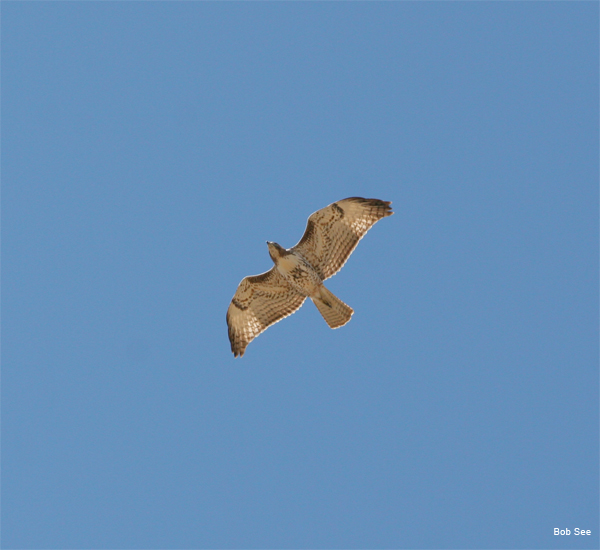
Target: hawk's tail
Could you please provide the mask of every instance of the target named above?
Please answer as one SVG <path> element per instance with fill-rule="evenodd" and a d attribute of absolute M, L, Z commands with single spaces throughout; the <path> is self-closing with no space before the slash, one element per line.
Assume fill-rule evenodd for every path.
<path fill-rule="evenodd" d="M 349 322 L 353 313 L 353 309 L 343 302 L 321 284 L 320 291 L 320 296 L 316 297 L 311 297 L 314 303 L 326 321 L 330 328 L 334 329 L 342 326 Z"/>

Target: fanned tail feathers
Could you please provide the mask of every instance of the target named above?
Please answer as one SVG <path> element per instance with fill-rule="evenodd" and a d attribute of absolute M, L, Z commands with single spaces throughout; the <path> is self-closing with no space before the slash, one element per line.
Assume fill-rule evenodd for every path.
<path fill-rule="evenodd" d="M 321 285 L 320 292 L 320 297 L 311 297 L 314 303 L 330 328 L 335 329 L 347 324 L 350 320 L 353 313 L 353 309 L 338 298 L 325 287 Z"/>

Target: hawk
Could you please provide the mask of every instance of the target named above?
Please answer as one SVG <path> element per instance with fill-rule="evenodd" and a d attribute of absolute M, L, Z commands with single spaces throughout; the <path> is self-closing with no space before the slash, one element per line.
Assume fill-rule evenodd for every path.
<path fill-rule="evenodd" d="M 302 306 L 306 298 L 310 297 L 329 326 L 333 329 L 341 327 L 350 321 L 353 310 L 327 289 L 322 282 L 337 273 L 343 266 L 361 239 L 378 220 L 393 214 L 389 201 L 352 197 L 341 200 L 313 213 L 308 219 L 304 235 L 295 246 L 287 250 L 274 242 L 267 242 L 269 253 L 275 265 L 268 271 L 259 275 L 246 277 L 240 283 L 227 311 L 227 321 L 231 349 L 235 357 L 243 356 L 248 344 L 271 325 L 292 314 Z"/>

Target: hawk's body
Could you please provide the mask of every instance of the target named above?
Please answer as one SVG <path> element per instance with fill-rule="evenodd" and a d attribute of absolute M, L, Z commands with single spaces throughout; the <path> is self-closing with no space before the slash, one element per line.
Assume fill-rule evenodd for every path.
<path fill-rule="evenodd" d="M 331 328 L 337 328 L 347 323 L 354 311 L 324 287 L 323 281 L 337 273 L 345 263 L 361 238 L 379 219 L 393 214 L 390 207 L 391 202 L 353 197 L 332 204 L 314 213 L 309 217 L 304 235 L 298 244 L 289 250 L 284 249 L 276 243 L 268 243 L 269 252 L 275 265 L 272 269 L 260 275 L 243 278 L 226 313 L 232 351 L 236 357 L 243 355 L 248 344 L 268 327 L 298 310 L 307 297 L 311 298 Z"/>

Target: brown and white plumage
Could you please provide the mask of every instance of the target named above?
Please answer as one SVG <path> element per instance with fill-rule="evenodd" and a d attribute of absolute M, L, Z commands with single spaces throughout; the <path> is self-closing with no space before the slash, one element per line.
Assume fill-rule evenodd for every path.
<path fill-rule="evenodd" d="M 375 223 L 382 218 L 393 214 L 390 206 L 391 202 L 353 197 L 339 201 L 313 213 L 308 219 L 305 233 L 297 245 L 291 249 L 301 253 L 321 275 L 324 280 L 334 275 L 342 268 L 360 240 Z"/>
<path fill-rule="evenodd" d="M 274 266 L 271 270 L 259 275 L 246 277 L 240 283 L 227 311 L 227 321 L 232 352 L 237 356 L 243 356 L 246 347 L 251 341 L 268 327 L 293 313 L 300 308 L 306 298 L 291 287 Z"/>
<path fill-rule="evenodd" d="M 331 328 L 337 328 L 349 322 L 353 310 L 323 286 L 323 281 L 337 273 L 345 263 L 360 240 L 379 219 L 393 214 L 389 201 L 351 197 L 334 203 L 314 213 L 309 217 L 304 235 L 297 245 L 287 250 L 274 243 L 268 243 L 270 255 L 276 265 L 272 269 L 260 275 L 243 278 L 227 310 L 227 321 L 232 351 L 236 357 L 243 355 L 248 344 L 265 329 L 299 309 L 307 297 L 311 298 Z"/>

